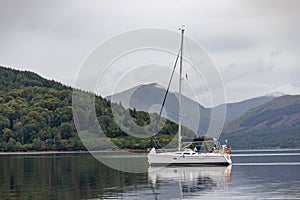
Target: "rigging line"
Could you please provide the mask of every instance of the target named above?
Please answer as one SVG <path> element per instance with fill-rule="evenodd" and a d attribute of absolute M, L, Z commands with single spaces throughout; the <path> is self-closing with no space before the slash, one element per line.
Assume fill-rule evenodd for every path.
<path fill-rule="evenodd" d="M 192 64 L 195 64 L 192 54 L 190 48 L 189 44 L 187 39 L 184 41 L 186 41 L 186 45 L 190 56 L 191 58 Z"/>
<path fill-rule="evenodd" d="M 162 147 L 158 141 L 156 140 L 155 136 L 160 118 L 161 118 L 162 110 L 164 106 L 168 93 L 171 83 L 176 67 L 178 60 L 180 55 L 181 49 L 180 49 L 177 55 L 174 65 L 173 69 L 168 85 L 168 87 L 165 94 L 163 102 L 161 107 L 160 112 L 158 116 L 158 121 L 157 119 L 156 125 L 154 130 L 154 134 L 151 138 L 151 142 L 155 144 L 155 146 L 160 147 L 158 148 Z"/>
<path fill-rule="evenodd" d="M 155 137 L 156 136 L 152 136 L 151 139 L 151 145 L 152 145 L 157 148 L 161 148 L 162 146 Z"/>
<path fill-rule="evenodd" d="M 162 147 L 160 143 L 157 141 L 155 137 L 152 137 L 152 142 L 154 147 L 155 146 L 157 148 L 161 148 Z"/>
<path fill-rule="evenodd" d="M 197 67 L 197 64 L 194 59 L 192 55 L 190 46 L 188 40 L 189 39 L 185 39 L 185 43 L 187 47 L 188 53 L 190 56 L 191 61 L 190 63 L 191 67 Z M 205 79 L 202 78 L 198 76 L 196 78 L 198 79 L 199 87 L 204 91 L 206 89 L 208 89 L 207 82 L 206 83 Z M 208 100 L 205 98 L 208 98 L 204 96 L 204 100 Z M 200 101 L 197 98 L 196 96 L 197 101 Z"/>
<path fill-rule="evenodd" d="M 156 125 L 154 131 L 155 132 L 156 132 L 159 121 L 161 117 L 162 111 L 165 104 L 166 100 L 169 90 L 172 80 L 176 67 L 180 54 L 180 53 L 182 50 L 180 49 L 177 55 L 174 65 L 173 69 L 168 85 L 163 101 L 160 111 L 157 122 L 156 121 Z"/>
<path fill-rule="evenodd" d="M 156 148 L 161 148 L 162 146 L 161 145 L 157 140 L 154 135 L 151 137 L 151 146 L 155 147 Z"/>

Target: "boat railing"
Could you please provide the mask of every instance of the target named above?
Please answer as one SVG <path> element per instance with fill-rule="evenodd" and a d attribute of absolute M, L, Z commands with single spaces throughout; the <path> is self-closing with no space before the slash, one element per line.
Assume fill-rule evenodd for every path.
<path fill-rule="evenodd" d="M 173 149 L 155 149 L 156 152 L 159 153 L 173 152 L 177 151 L 179 149 L 175 148 Z M 152 149 L 147 149 L 148 152 L 152 151 L 150 150 Z"/>

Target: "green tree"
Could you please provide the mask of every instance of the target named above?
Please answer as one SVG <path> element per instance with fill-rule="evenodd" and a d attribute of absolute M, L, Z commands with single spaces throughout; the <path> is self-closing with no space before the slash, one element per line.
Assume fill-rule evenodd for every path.
<path fill-rule="evenodd" d="M 5 116 L 1 116 L 0 114 L 0 134 L 3 130 L 3 129 L 11 127 L 10 126 L 10 120 Z"/>
<path fill-rule="evenodd" d="M 12 130 L 8 128 L 4 128 L 2 137 L 3 139 L 3 141 L 8 142 L 10 138 L 11 140 L 11 138 L 14 139 L 15 139 L 15 135 L 12 131 Z"/>

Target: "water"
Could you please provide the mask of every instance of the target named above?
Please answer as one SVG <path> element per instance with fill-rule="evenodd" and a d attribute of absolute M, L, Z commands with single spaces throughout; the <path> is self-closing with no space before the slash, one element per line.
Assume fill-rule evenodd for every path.
<path fill-rule="evenodd" d="M 0 199 L 141 199 L 145 200 L 150 199 L 300 199 L 300 150 L 271 150 L 266 151 L 235 151 L 232 157 L 234 164 L 228 167 L 191 167 L 183 168 L 177 167 L 158 170 L 154 168 L 146 168 L 147 172 L 143 173 L 127 173 L 112 169 L 102 164 L 88 153 L 49 154 L 37 155 L 0 155 Z M 145 160 L 129 158 L 130 164 L 138 164 L 143 167 L 147 166 Z"/>

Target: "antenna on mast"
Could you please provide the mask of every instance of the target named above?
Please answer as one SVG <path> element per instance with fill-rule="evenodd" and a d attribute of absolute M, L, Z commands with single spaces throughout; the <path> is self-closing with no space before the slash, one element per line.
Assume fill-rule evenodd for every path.
<path fill-rule="evenodd" d="M 185 29 L 185 25 L 183 25 L 177 29 L 182 30 L 184 31 Z"/>

